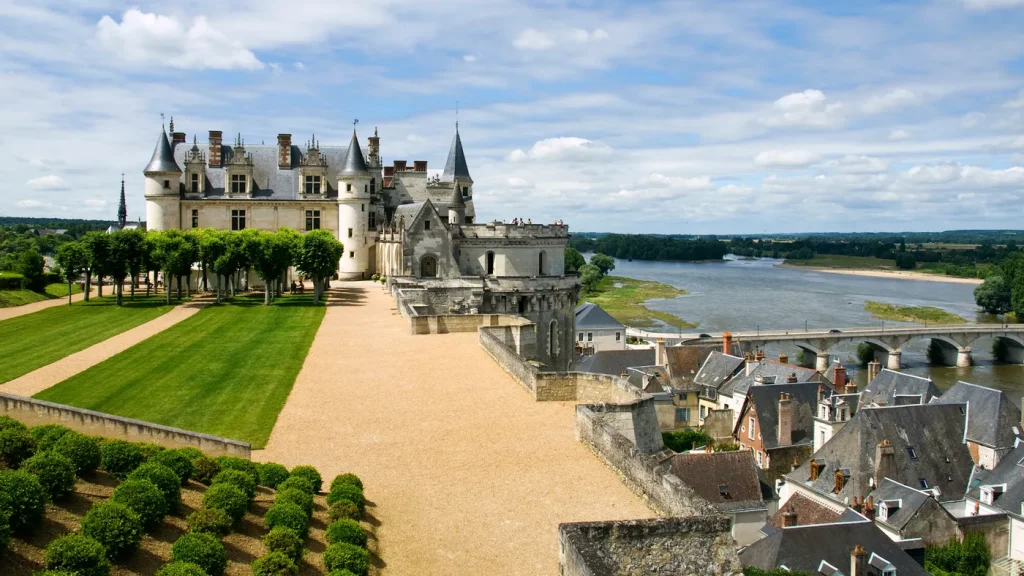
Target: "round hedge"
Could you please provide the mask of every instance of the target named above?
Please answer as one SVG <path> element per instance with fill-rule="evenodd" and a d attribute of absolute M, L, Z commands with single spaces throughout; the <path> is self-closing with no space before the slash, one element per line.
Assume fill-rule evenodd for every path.
<path fill-rule="evenodd" d="M 180 479 L 173 470 L 166 466 L 153 462 L 147 462 L 135 469 L 128 477 L 128 479 L 142 479 L 149 480 L 158 487 L 163 495 L 168 507 L 168 512 L 173 512 L 177 507 L 181 499 L 181 484 Z"/>
<path fill-rule="evenodd" d="M 171 450 L 166 450 L 158 453 L 151 458 L 149 462 L 163 465 L 171 469 L 180 479 L 180 483 L 183 487 L 192 476 L 193 470 L 192 459 L 180 450 L 175 449 Z"/>
<path fill-rule="evenodd" d="M 110 570 L 110 563 L 106 557 L 104 547 L 100 542 L 80 534 L 69 534 L 60 537 L 50 542 L 45 551 L 45 566 L 47 570 L 55 570 L 71 572 L 79 576 L 109 576 Z"/>
<path fill-rule="evenodd" d="M 172 546 L 172 561 L 177 562 L 185 562 L 192 563 L 198 566 L 210 576 L 222 576 L 227 565 L 227 556 L 223 545 L 215 536 L 201 533 L 197 534 L 189 533 L 181 536 Z"/>
<path fill-rule="evenodd" d="M 143 455 L 144 462 L 147 462 L 158 454 L 166 450 L 165 447 L 152 443 L 138 442 L 140 443 L 133 443 L 138 446 Z"/>
<path fill-rule="evenodd" d="M 238 470 L 250 475 L 254 482 L 258 480 L 259 472 L 257 463 L 251 461 L 243 458 L 231 456 L 221 456 L 214 459 L 220 466 L 221 470 Z"/>
<path fill-rule="evenodd" d="M 301 465 L 293 468 L 290 473 L 290 477 L 302 477 L 309 480 L 313 487 L 313 493 L 319 493 L 322 486 L 322 478 L 320 474 L 313 466 L 305 465 Z"/>
<path fill-rule="evenodd" d="M 252 562 L 251 569 L 253 576 L 293 576 L 297 574 L 298 568 L 293 560 L 281 552 L 268 552 L 267 555 Z"/>
<path fill-rule="evenodd" d="M 362 516 L 357 506 L 349 500 L 339 500 L 330 505 L 328 512 L 329 519 L 333 522 L 345 518 L 355 520 L 360 520 Z"/>
<path fill-rule="evenodd" d="M 341 519 L 329 525 L 326 531 L 326 538 L 329 544 L 334 544 L 344 542 L 365 548 L 367 541 L 367 533 L 357 521 L 346 519 Z"/>
<path fill-rule="evenodd" d="M 205 457 L 207 455 L 199 449 L 192 447 L 176 448 L 175 450 L 188 458 L 192 462 L 201 457 Z"/>
<path fill-rule="evenodd" d="M 94 472 L 99 466 L 101 462 L 101 452 L 98 441 L 94 438 L 77 432 L 72 431 L 65 434 L 54 444 L 53 451 L 70 459 L 75 466 L 76 474 L 80 476 Z"/>
<path fill-rule="evenodd" d="M 274 489 L 282 482 L 289 478 L 289 473 L 287 468 L 277 463 L 270 462 L 259 465 L 259 485 Z"/>
<path fill-rule="evenodd" d="M 69 495 L 75 488 L 75 468 L 72 462 L 64 456 L 51 451 L 36 454 L 22 463 L 21 469 L 36 476 L 52 500 L 59 500 Z"/>
<path fill-rule="evenodd" d="M 223 483 L 211 486 L 204 494 L 203 499 L 203 507 L 215 508 L 226 512 L 236 524 L 244 516 L 248 508 L 249 501 L 244 492 L 235 485 L 227 483 Z"/>
<path fill-rule="evenodd" d="M 108 558 L 113 559 L 125 557 L 137 549 L 143 534 L 143 523 L 140 515 L 127 506 L 117 502 L 107 501 L 94 504 L 82 519 L 81 528 L 81 534 L 97 541 L 105 547 Z"/>
<path fill-rule="evenodd" d="M 356 486 L 362 491 L 364 488 L 362 481 L 357 475 L 349 473 L 337 475 L 332 481 L 330 487 L 332 491 L 337 486 L 343 484 L 350 484 Z"/>
<path fill-rule="evenodd" d="M 144 528 L 148 530 L 154 528 L 160 524 L 168 512 L 168 505 L 160 489 L 152 481 L 145 479 L 137 478 L 125 480 L 113 491 L 112 500 L 122 504 L 136 512 L 141 518 Z"/>
<path fill-rule="evenodd" d="M 255 496 L 256 482 L 248 473 L 235 469 L 227 469 L 222 471 L 214 477 L 211 486 L 225 483 L 234 485 L 246 494 L 247 499 L 251 500 Z"/>
<path fill-rule="evenodd" d="M 298 505 L 305 512 L 307 516 L 311 516 L 313 511 L 313 496 L 300 490 L 293 488 L 278 491 L 275 497 L 275 504 L 285 502 L 287 502 Z"/>
<path fill-rule="evenodd" d="M 22 462 L 32 456 L 36 450 L 35 442 L 30 433 L 26 430 L 12 428 L 0 431 L 0 468 L 16 469 L 19 468 Z"/>
<path fill-rule="evenodd" d="M 329 572 L 337 570 L 347 569 L 357 576 L 367 576 L 369 567 L 369 554 L 367 550 L 351 544 L 345 543 L 338 543 L 330 545 L 324 552 L 323 555 L 324 564 Z"/>
<path fill-rule="evenodd" d="M 77 576 L 76 573 L 64 570 L 42 570 L 44 571 L 35 572 L 33 576 Z"/>
<path fill-rule="evenodd" d="M 335 570 L 330 572 L 327 576 L 357 576 L 349 570 L 345 569 Z"/>
<path fill-rule="evenodd" d="M 210 485 L 214 477 L 221 472 L 221 467 L 216 461 L 205 456 L 201 456 L 193 460 L 193 471 L 192 478 L 205 485 Z"/>
<path fill-rule="evenodd" d="M 360 513 L 364 512 L 366 500 L 361 489 L 354 485 L 350 484 L 339 484 L 333 488 L 326 499 L 329 506 L 340 500 L 348 500 L 355 504 L 359 509 Z"/>
<path fill-rule="evenodd" d="M 311 495 L 314 495 L 314 487 L 312 482 L 307 478 L 300 476 L 291 476 L 277 485 L 276 490 L 281 491 L 289 489 L 298 489 Z"/>
<path fill-rule="evenodd" d="M 294 530 L 300 537 L 305 538 L 308 532 L 310 518 L 305 513 L 302 508 L 295 504 L 286 502 L 284 503 L 276 504 L 269 508 L 264 516 L 264 520 L 267 526 L 272 529 L 279 527 L 285 527 Z"/>
<path fill-rule="evenodd" d="M 21 470 L 0 470 L 0 508 L 5 508 L 10 512 L 9 525 L 14 535 L 27 535 L 42 523 L 47 499 L 47 493 L 36 476 Z"/>
<path fill-rule="evenodd" d="M 11 513 L 4 504 L 5 500 L 1 495 L 0 497 L 0 556 L 2 556 L 11 536 L 11 527 L 10 525 Z"/>
<path fill-rule="evenodd" d="M 42 451 L 51 450 L 56 443 L 66 434 L 73 430 L 65 426 L 57 424 L 46 424 L 34 427 L 29 431 L 36 443 L 37 450 Z"/>
<path fill-rule="evenodd" d="M 142 450 L 138 445 L 122 440 L 107 440 L 101 444 L 101 463 L 104 470 L 119 480 L 123 480 L 144 462 L 145 458 Z"/>
<path fill-rule="evenodd" d="M 15 430 L 28 431 L 28 427 L 21 422 L 7 415 L 0 415 L 0 431 L 9 430 Z"/>
<path fill-rule="evenodd" d="M 208 576 L 204 570 L 199 565 L 188 562 L 173 562 L 165 565 L 157 571 L 156 576 Z"/>
<path fill-rule="evenodd" d="M 231 531 L 234 520 L 226 511 L 217 508 L 203 507 L 189 515 L 187 521 L 191 533 L 207 533 L 219 537 L 227 536 Z"/>
<path fill-rule="evenodd" d="M 284 554 L 298 563 L 301 559 L 305 550 L 305 546 L 304 541 L 297 532 L 289 528 L 279 526 L 269 531 L 263 538 L 263 543 L 268 552 L 279 552 Z"/>

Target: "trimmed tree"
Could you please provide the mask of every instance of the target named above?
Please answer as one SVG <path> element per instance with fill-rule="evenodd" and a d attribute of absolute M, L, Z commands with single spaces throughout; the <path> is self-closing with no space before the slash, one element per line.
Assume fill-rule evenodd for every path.
<path fill-rule="evenodd" d="M 109 260 L 110 242 L 110 236 L 104 232 L 89 232 L 82 237 L 82 242 L 88 251 L 89 255 L 87 270 L 85 293 L 85 300 L 88 302 L 91 279 L 92 274 L 96 274 L 98 282 L 98 289 L 97 296 L 102 298 L 103 276 L 106 274 L 105 267 Z"/>
<path fill-rule="evenodd" d="M 90 256 L 89 250 L 82 243 L 75 241 L 63 243 L 58 249 L 56 253 L 56 260 L 61 267 L 68 284 L 68 301 L 70 306 L 72 300 L 72 287 L 73 281 L 83 273 L 88 267 Z M 88 299 L 88 293 L 86 293 L 86 299 Z"/>
<path fill-rule="evenodd" d="M 343 244 L 339 241 L 328 230 L 312 230 L 304 235 L 297 262 L 297 266 L 300 271 L 313 279 L 314 289 L 314 303 L 319 303 L 323 292 L 324 279 L 333 275 L 339 267 L 339 262 L 344 250 Z"/>
<path fill-rule="evenodd" d="M 293 243 L 287 236 L 286 228 L 276 233 L 249 229 L 243 233 L 245 252 L 253 268 L 265 284 L 265 300 L 264 305 L 270 305 L 273 293 L 273 286 L 291 264 L 294 254 Z"/>
<path fill-rule="evenodd" d="M 208 289 L 207 282 L 207 276 L 208 270 L 213 272 L 217 278 L 216 295 L 216 303 L 221 303 L 221 297 L 224 271 L 218 266 L 218 262 L 222 260 L 227 250 L 223 232 L 215 229 L 206 229 L 199 234 L 199 258 L 202 263 L 204 280 L 204 288 Z"/>

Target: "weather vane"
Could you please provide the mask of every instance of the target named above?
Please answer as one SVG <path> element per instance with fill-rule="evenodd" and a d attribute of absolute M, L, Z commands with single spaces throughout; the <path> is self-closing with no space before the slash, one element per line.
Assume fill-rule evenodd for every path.
<path fill-rule="evenodd" d="M 353 122 L 353 124 L 354 130 L 359 121 L 358 119 L 354 119 Z"/>
<path fill-rule="evenodd" d="M 455 126 L 456 124 L 456 129 L 458 129 L 458 99 L 456 102 L 456 111 L 455 109 L 456 115 L 456 121 Z"/>

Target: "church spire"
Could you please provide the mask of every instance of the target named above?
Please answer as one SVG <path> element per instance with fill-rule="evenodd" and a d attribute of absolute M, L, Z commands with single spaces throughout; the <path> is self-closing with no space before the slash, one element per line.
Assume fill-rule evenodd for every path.
<path fill-rule="evenodd" d="M 125 194 L 124 174 L 122 174 L 121 181 L 121 185 L 120 198 L 118 212 L 118 226 L 120 229 L 124 229 L 127 223 L 127 214 Z"/>
<path fill-rule="evenodd" d="M 472 183 L 472 179 L 469 173 L 467 164 L 457 124 L 456 125 L 456 130 L 442 176 L 442 181 L 449 182 L 453 182 L 457 179 L 465 182 Z"/>

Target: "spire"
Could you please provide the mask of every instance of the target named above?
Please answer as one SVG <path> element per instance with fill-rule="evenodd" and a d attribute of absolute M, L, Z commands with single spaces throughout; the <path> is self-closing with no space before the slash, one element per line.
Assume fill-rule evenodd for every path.
<path fill-rule="evenodd" d="M 175 161 L 172 149 L 168 141 L 166 132 L 162 126 L 150 163 L 144 168 L 144 173 L 181 173 L 181 170 Z"/>
<path fill-rule="evenodd" d="M 352 136 L 340 176 L 369 176 L 369 172 L 365 162 L 365 159 L 359 143 L 355 128 L 354 127 Z"/>
<path fill-rule="evenodd" d="M 127 214 L 125 194 L 124 174 L 122 172 L 121 179 L 121 185 L 120 198 L 118 212 L 118 226 L 120 229 L 124 229 L 127 223 Z"/>
<path fill-rule="evenodd" d="M 442 180 L 448 182 L 453 182 L 457 179 L 472 183 L 472 179 L 469 173 L 468 168 L 457 125 L 456 132 L 449 153 L 442 176 Z"/>

